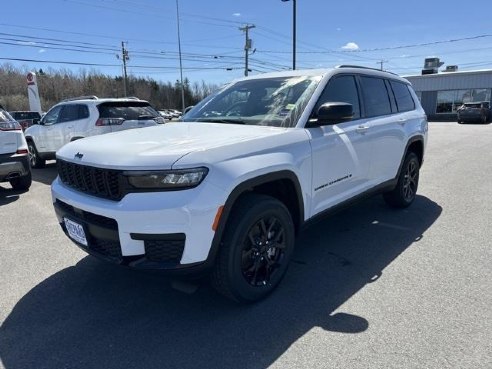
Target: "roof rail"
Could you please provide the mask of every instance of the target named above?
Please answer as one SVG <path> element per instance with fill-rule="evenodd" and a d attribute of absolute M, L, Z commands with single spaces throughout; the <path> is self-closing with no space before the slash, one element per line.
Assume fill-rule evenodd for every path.
<path fill-rule="evenodd" d="M 394 75 L 398 75 L 397 74 L 392 72 L 383 70 L 376 68 L 362 66 L 354 65 L 338 65 L 334 67 L 337 68 L 356 68 L 372 70 L 389 73 Z"/>
<path fill-rule="evenodd" d="M 62 100 L 61 102 L 75 101 L 78 100 L 86 100 L 88 99 L 93 100 L 97 100 L 98 98 L 98 97 L 94 95 L 91 95 L 87 96 L 82 96 L 70 98 Z"/>
<path fill-rule="evenodd" d="M 140 100 L 138 97 L 134 96 L 127 96 L 129 97 L 124 97 L 124 99 L 135 100 Z"/>

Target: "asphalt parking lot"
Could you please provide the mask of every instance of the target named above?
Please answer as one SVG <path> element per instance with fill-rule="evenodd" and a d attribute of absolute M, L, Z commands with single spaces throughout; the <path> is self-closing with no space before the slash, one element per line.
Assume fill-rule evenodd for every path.
<path fill-rule="evenodd" d="M 253 305 L 238 306 L 222 298 L 205 284 L 192 295 L 173 290 L 169 282 L 158 275 L 141 273 L 106 264 L 88 256 L 73 245 L 61 232 L 51 205 L 49 185 L 56 175 L 54 163 L 34 172 L 34 184 L 28 193 L 13 192 L 7 183 L 0 186 L 0 367 L 8 369 L 45 368 L 420 368 L 492 368 L 492 125 L 462 125 L 436 122 L 430 124 L 429 142 L 420 181 L 419 196 L 409 209 L 401 211 L 389 209 L 378 196 L 315 224 L 300 235 L 289 271 L 279 289 L 266 300 Z"/>

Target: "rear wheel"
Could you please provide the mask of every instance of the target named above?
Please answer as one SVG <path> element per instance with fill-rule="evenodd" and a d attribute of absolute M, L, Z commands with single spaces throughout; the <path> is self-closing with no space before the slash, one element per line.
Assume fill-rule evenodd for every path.
<path fill-rule="evenodd" d="M 28 174 L 28 175 L 12 179 L 9 181 L 14 190 L 25 191 L 27 191 L 30 187 L 32 183 L 32 178 L 30 170 Z"/>
<path fill-rule="evenodd" d="M 413 152 L 408 152 L 403 163 L 396 187 L 391 191 L 383 194 L 384 200 L 390 205 L 394 207 L 404 208 L 409 206 L 415 199 L 418 186 L 420 164 L 417 155 Z"/>
<path fill-rule="evenodd" d="M 235 206 L 225 229 L 221 246 L 212 275 L 212 283 L 218 292 L 238 302 L 246 303 L 262 299 L 272 292 L 280 282 L 286 271 L 294 246 L 295 237 L 294 226 L 290 213 L 283 203 L 272 197 L 258 194 L 249 194 L 242 197 Z"/>
<path fill-rule="evenodd" d="M 28 145 L 29 157 L 31 165 L 31 167 L 36 168 L 42 168 L 44 167 L 46 162 L 44 159 L 40 158 L 36 148 L 34 142 L 30 141 L 28 141 Z"/>

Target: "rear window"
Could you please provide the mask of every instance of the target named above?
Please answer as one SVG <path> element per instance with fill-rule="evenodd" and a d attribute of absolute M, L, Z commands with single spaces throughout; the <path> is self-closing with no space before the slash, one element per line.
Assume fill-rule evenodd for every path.
<path fill-rule="evenodd" d="M 151 118 L 160 117 L 159 113 L 151 106 L 147 103 L 139 102 L 112 102 L 108 103 L 103 103 L 98 106 L 98 110 L 101 118 L 122 118 L 126 120 L 153 119 Z"/>
<path fill-rule="evenodd" d="M 464 103 L 465 107 L 472 108 L 481 108 L 481 103 L 465 103 L 465 105 Z"/>
<path fill-rule="evenodd" d="M 40 119 L 41 117 L 39 113 L 37 112 L 32 112 L 27 111 L 23 112 L 12 112 L 12 116 L 17 120 L 34 119 Z"/>

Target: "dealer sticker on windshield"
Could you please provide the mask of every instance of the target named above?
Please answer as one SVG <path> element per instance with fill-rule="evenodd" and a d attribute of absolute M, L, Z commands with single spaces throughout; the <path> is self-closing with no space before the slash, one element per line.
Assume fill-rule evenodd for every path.
<path fill-rule="evenodd" d="M 84 228 L 79 224 L 69 219 L 65 218 L 64 219 L 65 227 L 66 227 L 69 237 L 75 241 L 85 246 L 88 246 L 87 240 L 85 234 Z"/>

